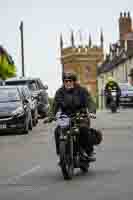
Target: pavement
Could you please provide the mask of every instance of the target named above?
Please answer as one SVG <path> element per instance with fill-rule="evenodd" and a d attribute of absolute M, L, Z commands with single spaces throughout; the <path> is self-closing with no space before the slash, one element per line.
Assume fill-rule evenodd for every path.
<path fill-rule="evenodd" d="M 6 199 L 15 200 L 13 199 L 25 200 L 29 199 L 36 200 L 52 200 L 50 199 L 59 200 L 89 200 L 87 199 L 94 200 L 132 200 L 133 192 L 133 172 L 132 174 L 133 166 L 133 110 L 124 109 L 126 110 L 121 110 L 117 113 L 113 114 L 108 111 L 99 111 L 97 114 L 97 119 L 92 121 L 92 127 L 96 127 L 103 131 L 104 139 L 102 143 L 96 148 L 96 162 L 91 164 L 89 171 L 85 176 L 78 170 L 76 170 L 72 181 L 64 181 L 60 169 L 57 165 L 57 159 L 55 151 L 54 137 L 53 132 L 55 124 L 49 124 L 51 125 L 43 124 L 41 120 L 37 127 L 28 135 L 18 135 L 12 134 L 0 135 L 0 200 Z"/>

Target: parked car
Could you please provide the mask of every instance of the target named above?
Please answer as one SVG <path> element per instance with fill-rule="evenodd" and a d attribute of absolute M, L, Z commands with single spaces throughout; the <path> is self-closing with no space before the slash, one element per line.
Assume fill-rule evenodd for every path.
<path fill-rule="evenodd" d="M 6 82 L 0 79 L 0 86 L 3 86 L 5 83 Z"/>
<path fill-rule="evenodd" d="M 32 117 L 33 126 L 36 126 L 38 122 L 38 112 L 37 103 L 37 99 L 31 95 L 31 93 L 26 85 L 22 86 L 18 86 L 22 93 L 24 97 L 24 98 L 28 100 L 30 105 Z"/>
<path fill-rule="evenodd" d="M 11 131 L 15 132 L 19 132 L 23 133 L 28 134 L 30 128 L 31 131 L 32 129 L 32 122 L 31 109 L 28 101 L 23 95 L 18 87 L 14 86 L 0 86 L 0 132 L 7 132 Z"/>
<path fill-rule="evenodd" d="M 132 86 L 127 83 L 121 83 L 119 84 L 121 89 L 120 106 L 121 105 L 123 107 L 133 107 L 133 86 Z"/>
<path fill-rule="evenodd" d="M 6 80 L 5 83 L 7 85 L 27 85 L 29 89 L 32 94 L 32 96 L 36 97 L 38 101 L 38 114 L 43 118 L 48 116 L 49 107 L 48 96 L 47 90 L 48 88 L 45 84 L 45 87 L 42 82 L 39 78 L 26 78 L 22 77 L 24 78 L 15 78 L 14 80 L 14 78 Z"/>

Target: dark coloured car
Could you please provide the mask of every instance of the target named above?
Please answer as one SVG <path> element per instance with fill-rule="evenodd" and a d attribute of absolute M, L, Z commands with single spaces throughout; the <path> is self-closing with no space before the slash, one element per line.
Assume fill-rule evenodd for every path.
<path fill-rule="evenodd" d="M 30 106 L 28 100 L 26 99 L 25 98 L 21 92 L 18 87 L 4 86 L 0 86 L 0 133 L 3 132 L 18 132 L 27 134 L 29 131 L 29 129 L 32 129 L 32 119 Z"/>
<path fill-rule="evenodd" d="M 25 85 L 23 86 L 17 86 L 23 95 L 25 99 L 27 99 L 30 105 L 32 117 L 33 126 L 36 126 L 38 122 L 38 110 L 37 105 L 38 107 L 37 100 L 37 99 L 31 95 L 31 92 L 30 92 L 28 87 Z"/>
<path fill-rule="evenodd" d="M 6 81 L 4 81 L 0 79 L 0 86 L 3 86 L 5 82 Z"/>
<path fill-rule="evenodd" d="M 27 85 L 33 96 L 37 98 L 38 102 L 38 114 L 42 117 L 47 117 L 49 109 L 48 97 L 47 88 L 48 90 L 47 86 L 44 86 L 42 82 L 39 78 L 12 78 L 14 79 L 10 79 L 6 80 L 5 84 L 8 85 Z"/>
<path fill-rule="evenodd" d="M 119 83 L 121 90 L 120 105 L 123 107 L 133 107 L 133 86 L 129 85 L 131 84 L 125 83 L 121 83 L 120 85 Z"/>

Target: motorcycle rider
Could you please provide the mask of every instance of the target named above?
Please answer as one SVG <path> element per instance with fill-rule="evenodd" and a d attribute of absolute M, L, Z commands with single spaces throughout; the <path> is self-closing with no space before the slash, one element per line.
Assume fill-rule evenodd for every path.
<path fill-rule="evenodd" d="M 121 90 L 118 84 L 113 78 L 114 77 L 109 76 L 111 77 L 108 77 L 108 80 L 106 85 L 105 86 L 104 92 L 105 92 L 106 107 L 108 108 L 111 102 L 112 97 L 111 96 L 111 92 L 112 90 L 116 90 L 117 92 L 117 107 L 119 107 L 119 99 L 121 95 Z"/>
<path fill-rule="evenodd" d="M 55 95 L 53 106 L 53 112 L 54 116 L 58 115 L 59 111 L 60 112 L 69 116 L 69 115 L 77 112 L 81 110 L 82 109 L 88 108 L 89 112 L 95 114 L 96 112 L 96 106 L 91 96 L 87 90 L 86 88 L 80 86 L 80 85 L 78 82 L 77 77 L 75 73 L 64 73 L 62 78 L 63 84 L 63 86 L 59 89 L 57 91 Z M 80 140 L 80 144 L 84 149 L 88 156 L 92 157 L 93 153 L 93 145 L 91 144 L 89 144 L 89 140 L 88 125 L 85 127 L 81 127 L 80 130 L 81 135 Z M 56 127 L 55 132 L 55 136 L 56 150 L 58 156 L 59 154 L 59 134 L 58 127 Z"/>

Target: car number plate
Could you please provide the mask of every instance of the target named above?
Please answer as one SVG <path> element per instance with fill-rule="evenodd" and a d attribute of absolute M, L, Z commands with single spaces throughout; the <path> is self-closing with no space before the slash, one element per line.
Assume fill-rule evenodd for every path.
<path fill-rule="evenodd" d="M 7 125 L 6 127 L 6 124 L 0 124 L 0 129 L 6 129 Z"/>

